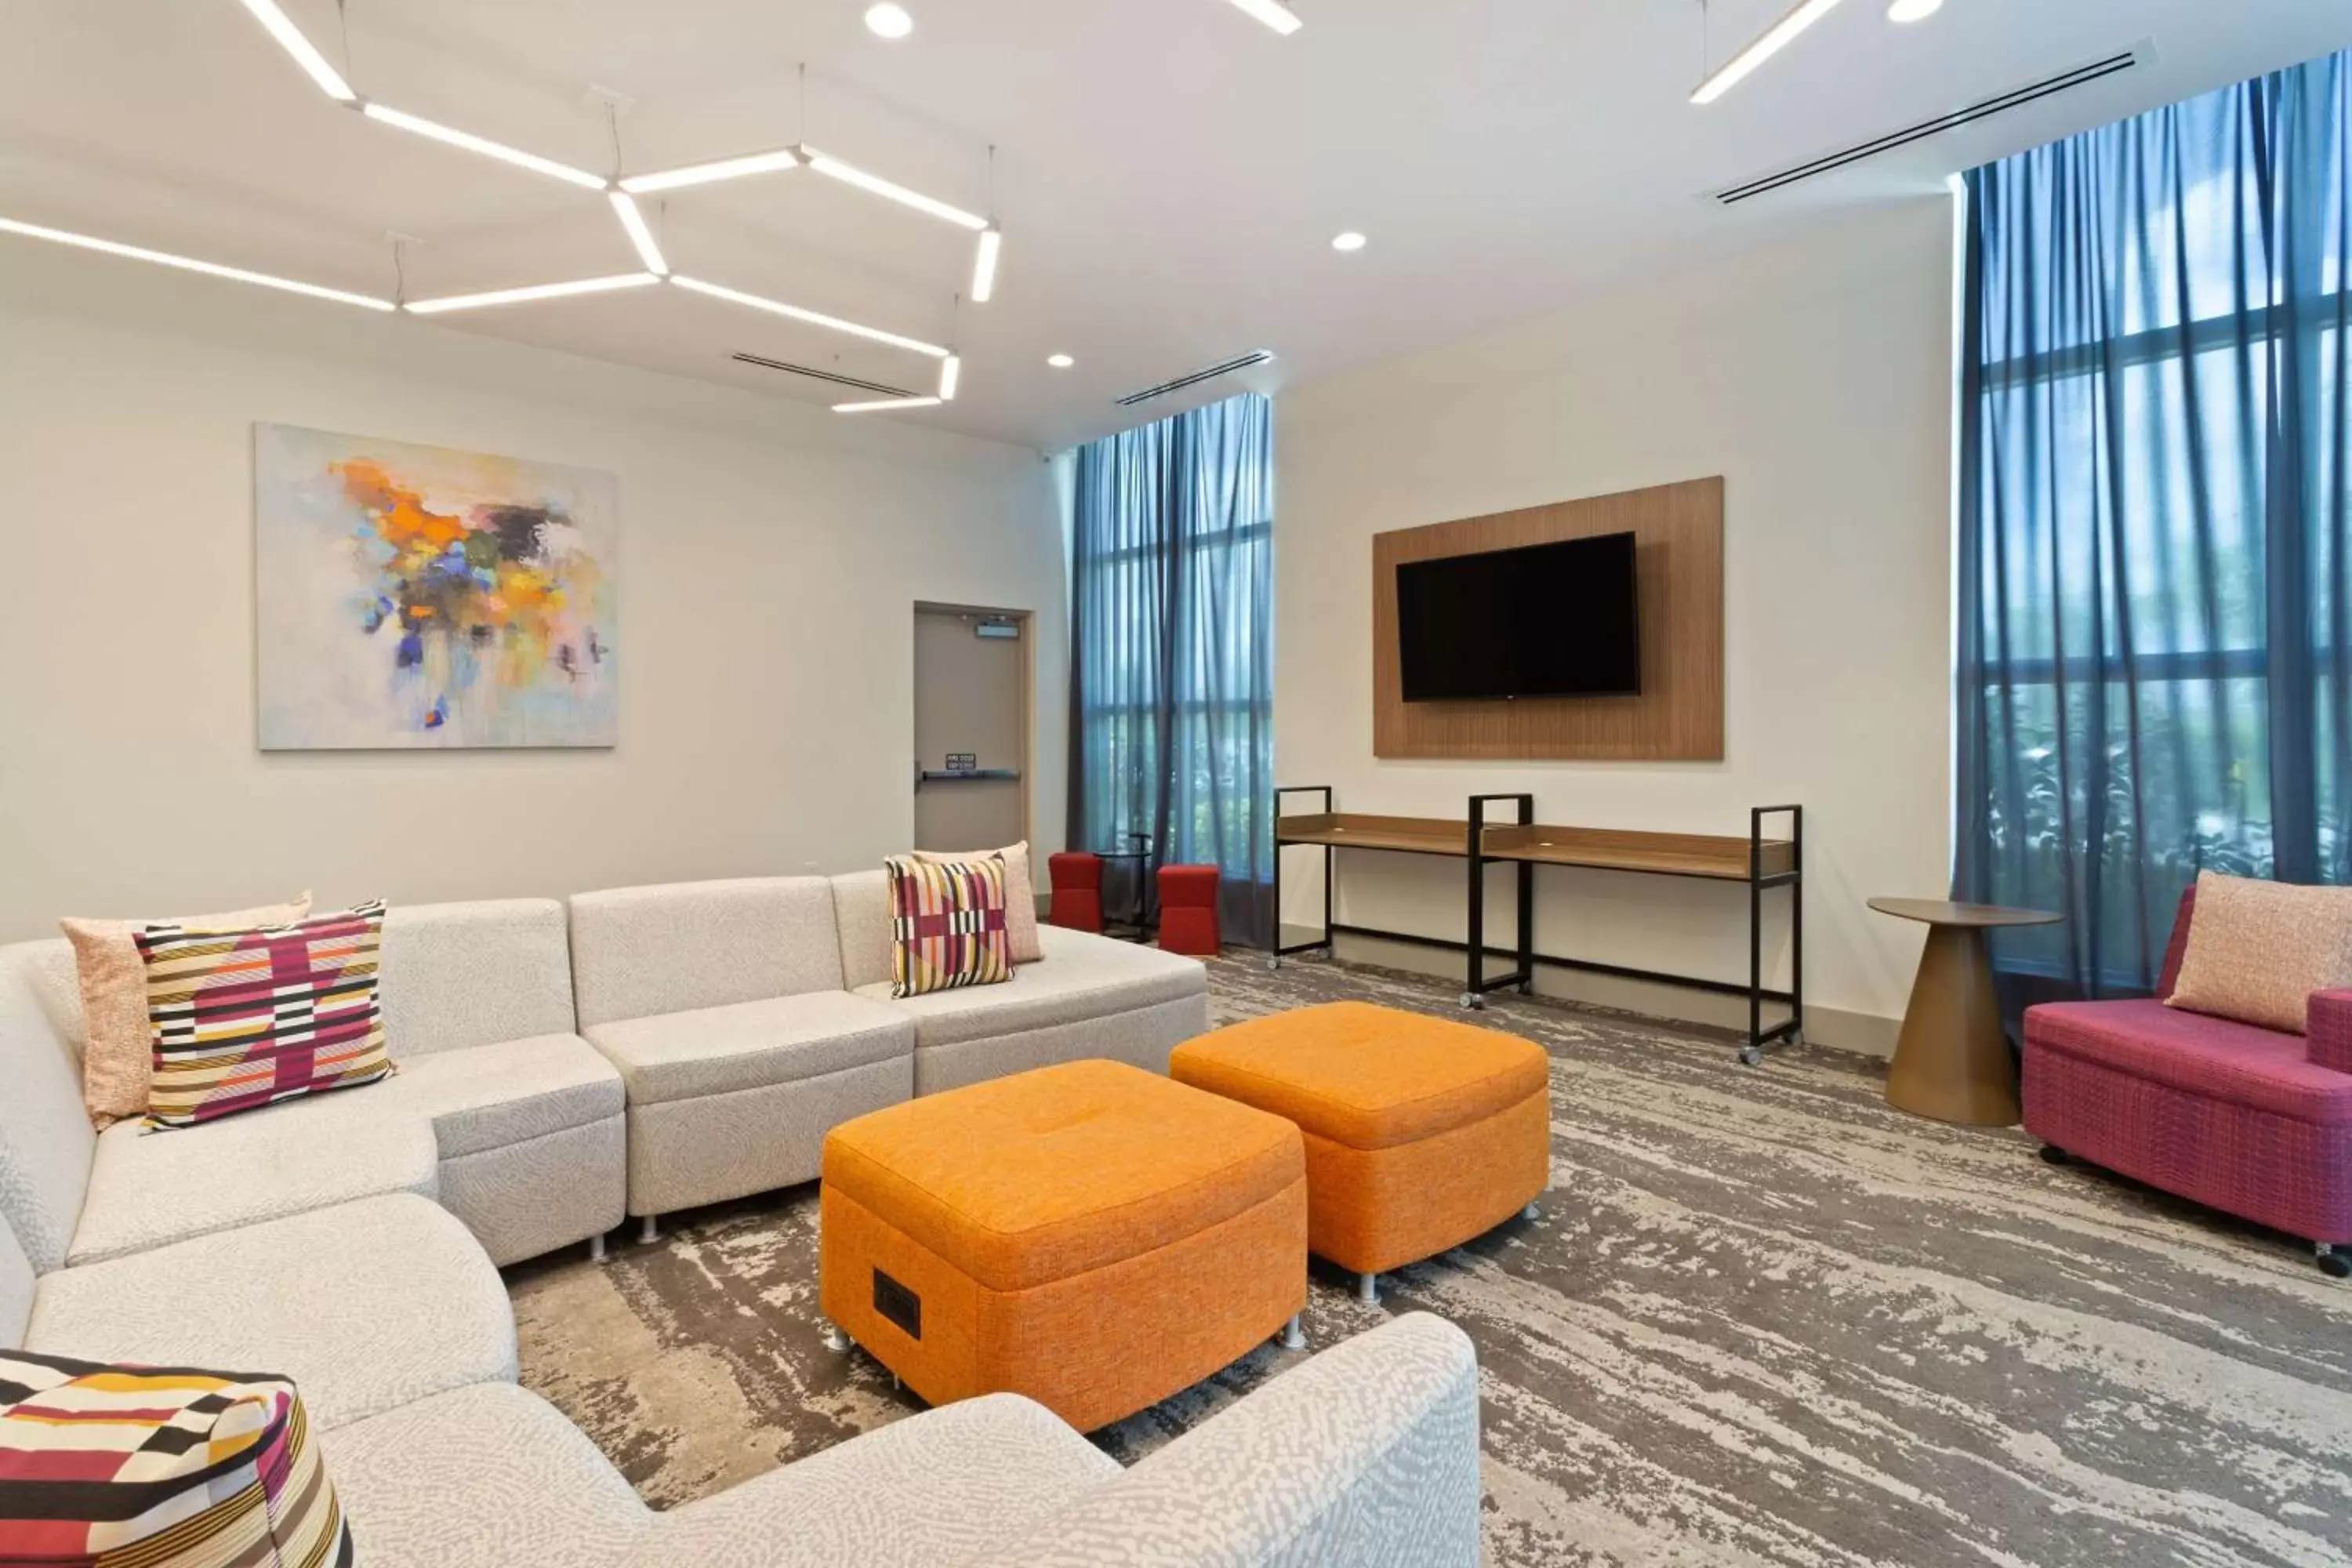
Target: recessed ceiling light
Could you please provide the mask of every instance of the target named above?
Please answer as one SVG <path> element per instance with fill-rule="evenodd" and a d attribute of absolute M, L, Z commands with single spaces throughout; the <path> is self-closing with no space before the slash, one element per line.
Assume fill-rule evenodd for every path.
<path fill-rule="evenodd" d="M 1944 0 L 1893 0 L 1887 13 L 1890 20 L 1899 23 L 1911 23 L 1925 19 L 1940 9 Z"/>
<path fill-rule="evenodd" d="M 1070 354 L 1058 353 L 1050 355 L 1046 362 L 1052 368 L 1064 369 L 1072 367 L 1076 362 Z"/>
<path fill-rule="evenodd" d="M 1367 243 L 1367 237 L 1360 232 L 1348 231 L 1336 236 L 1331 242 L 1332 248 L 1337 251 L 1347 253 L 1362 250 Z"/>
<path fill-rule="evenodd" d="M 887 1 L 868 7 L 865 15 L 865 22 L 869 30 L 880 37 L 895 40 L 908 37 L 913 29 L 914 22 L 910 14 L 902 6 Z"/>

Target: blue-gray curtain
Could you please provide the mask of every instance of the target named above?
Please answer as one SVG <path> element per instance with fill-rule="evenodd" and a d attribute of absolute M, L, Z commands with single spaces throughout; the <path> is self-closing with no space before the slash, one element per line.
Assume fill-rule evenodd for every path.
<path fill-rule="evenodd" d="M 1141 895 L 1150 909 L 1160 864 L 1215 864 L 1222 872 L 1222 918 L 1226 941 L 1264 945 L 1271 935 L 1273 422 L 1268 400 L 1246 395 L 1094 442 L 1077 451 L 1072 558 L 1069 846 L 1096 851 L 1148 848 Z M 1105 906 L 1116 917 L 1136 891 L 1126 879 L 1134 862 L 1112 862 Z"/>
<path fill-rule="evenodd" d="M 2304 882 L 2347 880 L 2347 792 L 2352 782 L 2352 558 L 2347 558 L 2347 258 L 2352 258 L 2352 76 L 2342 55 L 2263 78 L 1975 170 L 1967 179 L 1958 551 L 1957 893 L 1968 899 L 2063 911 L 2064 924 L 2003 935 L 1996 950 L 2012 1003 L 2151 989 L 2179 894 L 2201 868 Z"/>

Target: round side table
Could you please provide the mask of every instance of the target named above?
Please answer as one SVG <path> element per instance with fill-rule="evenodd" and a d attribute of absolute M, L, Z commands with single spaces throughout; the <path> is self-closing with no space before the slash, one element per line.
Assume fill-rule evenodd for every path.
<path fill-rule="evenodd" d="M 1918 1115 L 1962 1125 L 2008 1126 L 2021 1117 L 2017 1079 L 1997 1002 L 1985 935 L 1991 929 L 2055 923 L 2064 917 L 2052 912 L 1926 900 L 1879 898 L 1868 900 L 1871 910 L 1896 918 L 1927 923 L 1930 927 L 1885 1090 L 1889 1104 Z"/>

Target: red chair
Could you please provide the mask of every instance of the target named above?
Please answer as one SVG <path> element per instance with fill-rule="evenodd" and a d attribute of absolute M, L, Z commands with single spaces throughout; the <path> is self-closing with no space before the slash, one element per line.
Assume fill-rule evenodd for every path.
<path fill-rule="evenodd" d="M 1100 934 L 1103 929 L 1102 885 L 1104 863 L 1100 856 L 1085 852 L 1057 852 L 1049 856 L 1049 877 L 1052 893 L 1048 920 L 1055 926 Z"/>
<path fill-rule="evenodd" d="M 1222 949 L 1218 910 L 1220 876 L 1216 866 L 1162 866 L 1158 872 L 1160 911 L 1159 944 L 1163 951 L 1204 957 L 1216 957 Z"/>
<path fill-rule="evenodd" d="M 2306 999 L 2308 1035 L 2287 1034 L 2166 1006 L 2179 973 L 2194 905 L 2194 887 L 2182 897 L 2155 999 L 2038 1005 L 2023 1014 L 2023 1121 L 2053 1164 L 2079 1160 L 2315 1244 L 2320 1268 L 2337 1278 L 2352 1275 L 2352 991 L 2317 991 Z"/>

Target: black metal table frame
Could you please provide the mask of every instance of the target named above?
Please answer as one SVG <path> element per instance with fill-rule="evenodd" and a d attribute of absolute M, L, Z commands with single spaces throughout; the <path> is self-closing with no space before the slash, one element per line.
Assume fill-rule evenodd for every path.
<path fill-rule="evenodd" d="M 1285 946 L 1281 941 L 1281 800 L 1293 793 L 1320 795 L 1324 815 L 1337 815 L 1332 786 L 1281 786 L 1274 795 L 1276 826 L 1273 875 L 1276 936 L 1269 966 L 1278 967 L 1282 957 L 1307 952 L 1330 952 L 1338 935 L 1362 937 L 1465 954 L 1465 988 L 1460 1000 L 1465 1008 L 1482 1008 L 1486 995 L 1503 990 L 1530 991 L 1537 964 L 1747 999 L 1749 1023 L 1739 1059 L 1756 1067 L 1767 1047 L 1801 1040 L 1803 1018 L 1802 909 L 1802 808 L 1798 804 L 1751 807 L 1747 877 L 1733 883 L 1747 887 L 1748 898 L 1748 975 L 1745 984 L 1539 952 L 1533 942 L 1535 860 L 1483 853 L 1487 805 L 1501 802 L 1518 805 L 1518 825 L 1533 825 L 1533 795 L 1528 792 L 1470 796 L 1465 854 L 1467 864 L 1467 940 L 1461 942 L 1335 921 L 1336 844 L 1306 844 L 1325 853 L 1323 937 Z M 1765 890 L 1783 887 L 1790 890 L 1790 986 L 1786 991 L 1765 985 L 1762 970 L 1762 902 Z M 1517 866 L 1515 947 L 1504 949 L 1486 945 L 1485 870 L 1498 861 Z M 1764 820 L 1780 815 L 1790 818 L 1790 869 L 1769 874 L 1763 869 Z M 1761 1019 L 1766 1004 L 1786 1005 L 1790 1016 L 1767 1029 Z M 1510 971 L 1491 976 L 1484 972 L 1488 956 L 1512 960 Z M 1641 875 L 1697 876 L 1687 871 L 1612 868 Z M 1390 853 L 1435 852 L 1396 848 Z"/>

